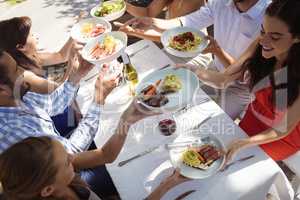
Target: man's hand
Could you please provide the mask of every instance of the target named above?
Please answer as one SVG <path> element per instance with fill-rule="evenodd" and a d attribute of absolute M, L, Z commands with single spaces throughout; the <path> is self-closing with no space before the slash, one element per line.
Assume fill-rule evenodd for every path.
<path fill-rule="evenodd" d="M 202 53 L 204 54 L 211 53 L 215 55 L 218 55 L 220 53 L 221 49 L 217 42 L 214 38 L 210 36 L 206 36 L 206 39 L 210 40 L 209 41 L 209 45 L 205 48 L 207 49 L 204 49 Z"/>
<path fill-rule="evenodd" d="M 105 101 L 106 98 L 117 85 L 118 83 L 118 79 L 120 78 L 104 79 L 104 78 L 102 74 L 100 74 L 97 79 L 95 86 L 95 102 L 98 104 L 104 105 Z"/>
<path fill-rule="evenodd" d="M 124 32 L 129 35 L 141 38 L 151 38 L 160 37 L 163 31 L 163 30 L 158 27 L 152 18 L 144 17 L 142 18 L 134 18 L 128 21 L 124 24 L 118 22 L 114 22 L 114 25 L 121 28 L 118 30 Z"/>

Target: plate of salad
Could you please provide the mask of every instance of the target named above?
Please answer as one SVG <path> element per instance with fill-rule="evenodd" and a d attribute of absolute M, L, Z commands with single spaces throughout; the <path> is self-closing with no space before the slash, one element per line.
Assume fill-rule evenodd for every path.
<path fill-rule="evenodd" d="M 207 46 L 209 42 L 208 41 L 205 37 L 205 34 L 199 30 L 193 28 L 185 27 L 177 27 L 177 28 L 166 30 L 168 31 L 163 32 L 161 39 L 161 41 L 163 45 L 167 52 L 175 56 L 180 57 L 195 57 L 201 53 Z"/>
<path fill-rule="evenodd" d="M 112 21 L 117 19 L 123 15 L 125 13 L 126 9 L 126 2 L 125 4 L 124 0 L 108 0 L 110 1 L 105 1 L 100 3 L 99 5 L 93 8 L 92 8 L 90 12 L 91 16 L 98 18 L 102 18 L 108 21 Z"/>

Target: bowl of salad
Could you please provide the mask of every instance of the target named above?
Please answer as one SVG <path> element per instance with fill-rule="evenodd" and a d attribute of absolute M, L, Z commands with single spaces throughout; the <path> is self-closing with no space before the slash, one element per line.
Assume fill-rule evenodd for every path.
<path fill-rule="evenodd" d="M 201 53 L 207 46 L 209 43 L 207 39 L 205 38 L 205 34 L 199 30 L 193 28 L 185 27 L 178 27 L 176 28 L 170 29 L 164 32 L 163 33 L 161 37 L 161 41 L 163 45 L 167 52 L 175 56 L 180 57 L 195 57 Z"/>
<path fill-rule="evenodd" d="M 123 1 L 125 0 L 110 0 L 105 2 L 101 1 L 101 3 L 97 6 L 93 8 L 92 8 L 90 12 L 91 16 L 98 18 L 102 18 L 108 21 L 112 21 L 117 19 L 123 15 L 125 13 L 126 9 L 126 3 Z"/>

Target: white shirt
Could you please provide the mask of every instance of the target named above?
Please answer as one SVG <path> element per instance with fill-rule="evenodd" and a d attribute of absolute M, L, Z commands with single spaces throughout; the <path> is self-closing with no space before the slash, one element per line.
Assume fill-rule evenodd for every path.
<path fill-rule="evenodd" d="M 271 2 L 271 0 L 260 0 L 252 7 L 246 12 L 240 13 L 232 0 L 209 0 L 207 4 L 203 6 L 198 10 L 188 15 L 181 17 L 180 19 L 183 25 L 184 26 L 202 29 L 214 24 L 214 37 L 222 49 L 223 49 L 228 53 L 234 58 L 237 59 L 247 48 L 251 43 L 256 38 L 260 31 L 263 18 L 265 11 L 267 7 Z M 218 70 L 223 70 L 224 68 L 218 59 L 216 57 L 214 63 Z"/>

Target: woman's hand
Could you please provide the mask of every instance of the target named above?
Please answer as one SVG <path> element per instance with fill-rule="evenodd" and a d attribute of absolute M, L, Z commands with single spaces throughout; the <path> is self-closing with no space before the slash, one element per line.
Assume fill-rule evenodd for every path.
<path fill-rule="evenodd" d="M 173 173 L 162 182 L 161 184 L 169 184 L 173 186 L 173 187 L 177 185 L 187 181 L 189 180 L 191 180 L 185 177 L 180 174 L 180 170 L 179 169 L 175 169 Z"/>
<path fill-rule="evenodd" d="M 196 73 L 199 68 L 199 66 L 191 64 L 182 63 L 179 63 L 175 64 L 175 67 L 176 69 L 183 68 L 187 69 L 195 73 Z"/>
<path fill-rule="evenodd" d="M 217 42 L 214 38 L 210 36 L 206 36 L 206 39 L 209 40 L 209 45 L 204 49 L 202 53 L 204 54 L 211 53 L 217 55 L 221 52 L 221 48 Z"/>
<path fill-rule="evenodd" d="M 187 181 L 190 179 L 183 177 L 184 176 L 180 175 L 180 171 L 177 169 L 176 169 L 171 176 L 167 177 L 164 181 L 163 180 L 160 184 L 146 199 L 147 200 L 157 200 L 161 199 L 164 194 L 169 190 L 177 185 Z"/>
<path fill-rule="evenodd" d="M 227 164 L 231 161 L 238 152 L 245 148 L 249 145 L 249 141 L 246 139 L 238 139 L 240 140 L 235 140 L 230 143 L 227 147 L 226 157 L 225 155 L 226 160 L 224 166 L 225 168 L 226 164 Z"/>

